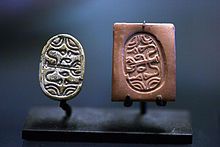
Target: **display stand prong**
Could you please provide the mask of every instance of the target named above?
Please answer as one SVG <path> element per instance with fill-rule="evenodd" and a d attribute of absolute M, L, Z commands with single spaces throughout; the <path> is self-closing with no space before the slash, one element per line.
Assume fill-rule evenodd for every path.
<path fill-rule="evenodd" d="M 164 100 L 162 96 L 163 95 L 158 95 L 156 98 L 156 104 L 159 106 L 166 106 L 167 102 L 167 101 Z"/>
<path fill-rule="evenodd" d="M 142 29 L 144 32 L 145 26 L 146 20 L 145 22 L 145 19 L 143 22 Z"/>
<path fill-rule="evenodd" d="M 146 106 L 147 108 L 146 104 L 147 106 L 146 102 L 140 102 L 140 114 L 142 115 L 146 114 Z"/>
<path fill-rule="evenodd" d="M 67 104 L 65 100 L 61 101 L 60 100 L 60 105 L 59 105 L 65 112 L 66 117 L 69 118 L 71 115 L 72 111 L 71 107 Z"/>
<path fill-rule="evenodd" d="M 125 108 L 126 107 L 128 107 L 132 106 L 133 102 L 130 97 L 131 96 L 126 96 L 124 103 Z"/>

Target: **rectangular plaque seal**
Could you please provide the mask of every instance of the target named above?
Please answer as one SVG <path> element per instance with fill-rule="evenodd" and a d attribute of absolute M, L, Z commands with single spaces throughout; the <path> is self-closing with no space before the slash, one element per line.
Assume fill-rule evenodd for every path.
<path fill-rule="evenodd" d="M 132 101 L 155 101 L 159 98 L 165 101 L 174 101 L 176 96 L 176 64 L 175 41 L 175 28 L 173 24 L 163 23 L 115 23 L 113 28 L 114 30 L 113 59 L 112 74 L 112 101 L 124 101 L 128 95 Z"/>

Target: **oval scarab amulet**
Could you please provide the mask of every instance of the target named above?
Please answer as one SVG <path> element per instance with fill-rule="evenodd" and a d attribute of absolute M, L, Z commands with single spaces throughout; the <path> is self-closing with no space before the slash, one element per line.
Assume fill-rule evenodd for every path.
<path fill-rule="evenodd" d="M 46 95 L 52 99 L 56 100 L 63 101 L 71 99 L 79 93 L 82 86 L 85 64 L 85 57 L 83 48 L 79 41 L 70 35 L 66 34 L 60 34 L 50 38 L 43 48 L 41 55 L 39 74 L 40 85 L 43 91 Z"/>

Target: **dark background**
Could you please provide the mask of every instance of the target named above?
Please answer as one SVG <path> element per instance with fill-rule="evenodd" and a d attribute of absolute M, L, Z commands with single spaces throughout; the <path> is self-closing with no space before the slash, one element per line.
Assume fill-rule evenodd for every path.
<path fill-rule="evenodd" d="M 68 102 L 72 106 L 105 107 L 123 107 L 123 103 L 111 103 L 111 85 L 112 51 L 113 40 L 112 27 L 113 23 L 118 22 L 160 22 L 170 22 L 174 24 L 176 28 L 177 79 L 177 97 L 175 103 L 170 103 L 162 109 L 185 109 L 190 111 L 194 133 L 193 144 L 187 146 L 219 146 L 220 140 L 220 89 L 219 85 L 220 81 L 220 70 L 219 66 L 220 60 L 220 52 L 219 48 L 220 44 L 220 1 L 196 0 L 171 0 L 167 1 L 163 0 L 116 0 L 112 1 L 108 0 L 78 0 L 74 1 L 16 0 L 1 0 L 0 5 L 0 89 L 1 94 L 0 113 L 0 146 L 23 146 L 48 145 L 48 146 L 61 145 L 68 146 L 68 143 L 36 142 L 26 142 L 21 139 L 21 131 L 27 114 L 31 107 L 45 105 L 55 106 L 59 103 L 48 99 L 43 93 L 40 88 L 38 78 L 38 71 L 41 51 L 47 40 L 54 35 L 61 33 L 67 33 L 72 35 L 80 41 L 84 48 L 86 56 L 86 65 L 85 78 L 82 91 L 75 99 Z M 154 103 L 150 103 L 148 107 L 156 109 L 159 107 Z M 81 145 L 78 143 L 69 143 L 72 145 Z M 84 144 L 85 146 L 93 145 L 92 143 Z M 109 144 L 95 144 L 99 146 L 107 145 Z M 119 144 L 122 146 L 128 146 L 124 144 Z"/>

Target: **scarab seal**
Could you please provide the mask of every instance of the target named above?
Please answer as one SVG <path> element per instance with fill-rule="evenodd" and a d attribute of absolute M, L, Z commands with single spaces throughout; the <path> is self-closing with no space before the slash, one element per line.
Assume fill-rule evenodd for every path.
<path fill-rule="evenodd" d="M 47 43 L 43 48 L 41 55 L 40 65 L 39 70 L 39 75 L 40 85 L 44 93 L 51 98 L 55 100 L 69 100 L 75 96 L 79 93 L 82 86 L 85 64 L 85 57 L 83 48 L 79 41 L 70 35 L 66 34 L 59 34 L 49 39 Z"/>
<path fill-rule="evenodd" d="M 163 59 L 161 51 L 161 47 L 159 43 L 156 38 L 152 35 L 147 33 L 138 33 L 133 35 L 126 41 L 124 49 L 124 71 L 128 85 L 133 89 L 139 92 L 150 92 L 153 90 L 157 89 L 161 84 L 163 80 L 162 78 L 164 77 L 164 72 Z"/>

